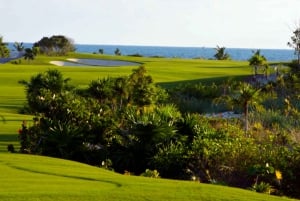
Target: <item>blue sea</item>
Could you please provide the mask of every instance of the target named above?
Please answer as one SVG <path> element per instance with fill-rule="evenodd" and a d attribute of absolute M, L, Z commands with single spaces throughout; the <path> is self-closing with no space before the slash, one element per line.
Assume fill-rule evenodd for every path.
<path fill-rule="evenodd" d="M 142 46 L 120 45 L 92 45 L 76 44 L 75 46 L 77 52 L 86 53 L 98 53 L 100 48 L 104 50 L 104 54 L 110 54 L 114 55 L 115 50 L 118 48 L 122 55 L 130 55 L 137 54 L 148 57 L 158 56 L 162 57 L 173 58 L 196 58 L 213 59 L 216 52 L 215 48 L 205 47 L 177 47 L 155 46 Z M 261 54 L 265 56 L 268 61 L 290 61 L 296 59 L 293 49 L 261 49 Z M 236 48 L 226 48 L 226 52 L 230 55 L 233 60 L 247 60 L 253 55 L 253 51 L 255 51 L 258 49 Z M 32 43 L 25 43 L 24 46 L 27 47 L 32 47 Z M 9 43 L 9 47 L 13 50 L 13 43 Z"/>

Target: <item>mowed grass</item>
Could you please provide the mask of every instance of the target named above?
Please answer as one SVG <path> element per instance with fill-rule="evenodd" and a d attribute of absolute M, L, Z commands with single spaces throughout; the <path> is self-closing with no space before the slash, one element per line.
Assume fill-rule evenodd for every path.
<path fill-rule="evenodd" d="M 130 66 L 122 67 L 59 67 L 48 64 L 52 60 L 64 60 L 68 58 L 98 58 L 123 60 L 139 62 L 144 65 L 156 83 L 168 87 L 187 82 L 202 82 L 221 81 L 230 77 L 243 77 L 251 74 L 251 69 L 246 62 L 230 61 L 220 61 L 185 59 L 146 58 L 132 57 L 119 57 L 104 55 L 73 54 L 66 57 L 46 57 L 40 56 L 28 64 L 24 59 L 20 65 L 8 64 L 0 65 L 0 201 L 46 201 L 51 200 L 60 201 L 73 201 L 106 200 L 110 201 L 119 200 L 125 201 L 130 200 L 154 200 L 165 201 L 172 200 L 227 201 L 265 200 L 276 201 L 290 199 L 260 194 L 245 190 L 221 186 L 200 184 L 196 182 L 146 178 L 142 177 L 121 175 L 103 169 L 65 160 L 36 156 L 6 153 L 7 145 L 12 143 L 18 150 L 18 130 L 21 126 L 22 121 L 26 120 L 30 126 L 32 116 L 19 114 L 20 110 L 26 101 L 24 87 L 18 84 L 18 80 L 29 80 L 31 76 L 49 69 L 57 69 L 61 71 L 65 78 L 71 78 L 71 84 L 82 88 L 88 86 L 91 80 L 110 76 L 111 77 L 129 75 L 135 67 Z"/>
<path fill-rule="evenodd" d="M 122 175 L 106 170 L 97 167 L 93 167 L 75 162 L 64 160 L 38 156 L 15 154 L 0 154 L 0 200 L 3 201 L 85 201 L 99 200 L 116 201 L 163 201 L 186 201 L 190 200 L 207 201 L 247 201 L 251 200 L 256 201 L 279 201 L 292 200 L 286 198 L 260 194 L 246 190 L 214 185 L 201 184 L 197 182 L 147 178 L 134 176 Z"/>
<path fill-rule="evenodd" d="M 251 69 L 248 65 L 248 62 L 234 61 L 219 61 L 209 60 L 187 59 L 154 58 L 140 57 L 116 56 L 103 55 L 85 54 L 77 54 L 73 53 L 66 57 L 53 57 L 39 56 L 33 61 L 29 62 L 22 60 L 22 64 L 0 64 L 0 114 L 3 112 L 9 112 L 16 113 L 25 102 L 25 94 L 24 87 L 17 83 L 21 80 L 29 80 L 31 76 L 49 69 L 57 69 L 62 72 L 65 78 L 71 78 L 71 84 L 72 84 L 78 87 L 86 87 L 91 81 L 99 78 L 108 77 L 125 76 L 131 74 L 133 69 L 138 68 L 133 66 L 113 67 L 91 67 L 87 66 L 81 67 L 60 67 L 52 65 L 48 62 L 55 60 L 58 61 L 65 60 L 68 58 L 90 58 L 122 60 L 138 62 L 145 66 L 149 73 L 153 78 L 156 83 L 167 86 L 173 86 L 183 82 L 200 81 L 205 82 L 209 80 L 219 81 L 233 77 L 243 77 L 251 74 Z"/>

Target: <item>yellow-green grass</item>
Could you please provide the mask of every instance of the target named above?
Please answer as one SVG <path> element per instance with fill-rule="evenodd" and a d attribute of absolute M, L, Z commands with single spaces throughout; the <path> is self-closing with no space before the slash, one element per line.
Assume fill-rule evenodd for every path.
<path fill-rule="evenodd" d="M 258 201 L 287 201 L 292 199 L 261 194 L 245 190 L 221 186 L 201 184 L 197 182 L 147 178 L 134 176 L 122 175 L 103 169 L 74 162 L 46 157 L 16 154 L 6 154 L 0 153 L 0 201 L 7 201 L 75 201 L 105 200 L 108 201 L 128 201 L 132 200 L 137 201 L 177 201 L 186 201 L 190 200 L 207 201 L 247 201 L 251 200 Z"/>

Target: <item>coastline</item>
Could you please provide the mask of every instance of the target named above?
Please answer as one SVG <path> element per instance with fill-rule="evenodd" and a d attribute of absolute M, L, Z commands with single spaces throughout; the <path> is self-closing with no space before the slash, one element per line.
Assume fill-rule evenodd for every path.
<path fill-rule="evenodd" d="M 209 47 L 190 47 L 156 46 L 149 46 L 127 45 L 112 45 L 90 44 L 75 44 L 76 52 L 98 54 L 100 49 L 106 54 L 114 55 L 117 48 L 119 49 L 122 55 L 129 55 L 138 54 L 142 56 L 149 57 L 155 57 L 178 58 L 185 58 L 189 59 L 198 58 L 209 59 L 213 59 L 215 52 L 215 48 Z M 290 61 L 296 58 L 293 49 L 261 49 L 261 54 L 265 56 L 267 60 L 273 62 L 278 61 L 283 62 Z M 252 56 L 253 52 L 258 49 L 252 48 L 226 48 L 226 52 L 231 56 L 232 60 L 242 61 L 246 61 Z M 24 43 L 24 47 L 30 47 L 34 44 L 30 43 Z M 10 50 L 13 50 L 13 44 L 9 43 Z"/>

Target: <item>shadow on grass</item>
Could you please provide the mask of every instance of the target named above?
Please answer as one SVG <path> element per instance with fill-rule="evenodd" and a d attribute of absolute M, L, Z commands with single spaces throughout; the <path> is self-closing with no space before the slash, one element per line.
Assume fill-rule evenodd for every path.
<path fill-rule="evenodd" d="M 3 142 L 7 142 L 18 141 L 18 135 L 14 134 L 0 134 L 0 141 Z"/>
<path fill-rule="evenodd" d="M 73 179 L 80 180 L 89 181 L 100 182 L 115 185 L 117 187 L 121 187 L 122 185 L 122 184 L 115 182 L 107 180 L 101 179 L 97 179 L 85 177 L 80 176 L 66 175 L 61 174 L 57 173 L 44 172 L 42 171 L 32 170 L 27 168 L 11 165 L 7 163 L 6 164 L 6 165 L 14 169 L 15 169 L 32 173 L 34 173 L 46 175 L 60 177 Z"/>
<path fill-rule="evenodd" d="M 216 84 L 220 84 L 227 80 L 242 81 L 246 80 L 249 76 L 250 75 L 244 75 L 242 76 L 227 76 L 221 77 L 207 78 L 192 80 L 187 80 L 172 82 L 162 82 L 156 83 L 160 86 L 164 88 L 173 88 L 179 85 L 195 83 L 194 84 L 200 83 L 205 84 L 210 84 L 214 83 Z"/>
<path fill-rule="evenodd" d="M 19 105 L 13 105 L 1 104 L 1 109 L 10 111 L 14 111 L 18 112 L 22 109 L 22 105 L 25 105 L 23 103 Z"/>

